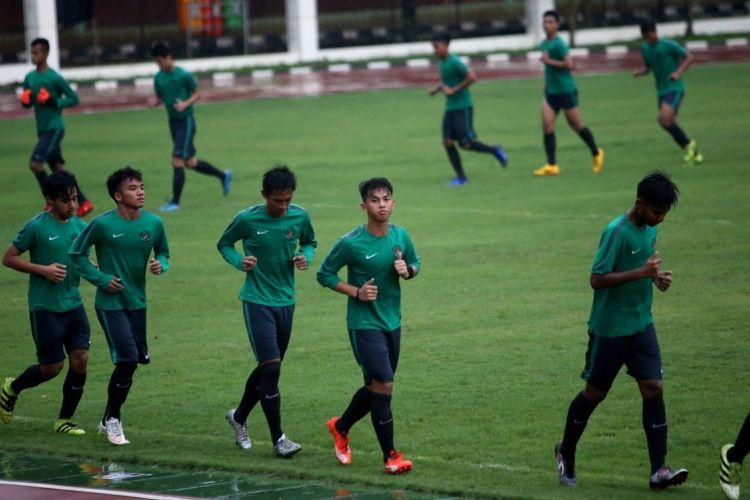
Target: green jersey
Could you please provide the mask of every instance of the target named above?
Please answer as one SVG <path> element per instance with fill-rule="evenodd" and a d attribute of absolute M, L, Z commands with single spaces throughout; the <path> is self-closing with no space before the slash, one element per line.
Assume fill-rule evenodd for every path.
<path fill-rule="evenodd" d="M 37 130 L 39 134 L 51 130 L 64 130 L 64 122 L 62 116 L 62 108 L 79 104 L 79 98 L 62 76 L 50 67 L 41 73 L 36 70 L 27 73 L 23 83 L 23 89 L 31 89 L 31 95 L 36 121 Z M 55 105 L 37 103 L 37 95 L 42 87 L 46 88 L 52 98 L 56 100 Z"/>
<path fill-rule="evenodd" d="M 687 51 L 679 44 L 673 40 L 660 38 L 654 45 L 644 42 L 641 47 L 641 54 L 645 64 L 652 72 L 655 79 L 658 95 L 662 95 L 676 91 L 684 91 L 685 86 L 682 78 L 675 80 L 670 80 L 670 75 L 679 68 L 681 60 L 687 57 Z"/>
<path fill-rule="evenodd" d="M 172 70 L 168 72 L 160 70 L 154 77 L 154 90 L 158 97 L 162 100 L 164 104 L 170 119 L 177 119 L 186 117 L 193 114 L 193 110 L 191 105 L 181 112 L 177 111 L 173 105 L 178 101 L 186 101 L 195 92 L 197 85 L 195 78 L 192 74 L 180 67 L 174 66 Z"/>
<path fill-rule="evenodd" d="M 290 204 L 288 210 L 283 216 L 275 218 L 267 214 L 265 204 L 258 204 L 239 212 L 222 234 L 217 244 L 217 248 L 226 261 L 238 270 L 242 270 L 243 255 L 236 250 L 234 245 L 238 240 L 242 240 L 244 256 L 254 256 L 258 259 L 252 270 L 246 273 L 245 282 L 239 294 L 241 300 L 267 306 L 287 306 L 295 303 L 295 285 L 293 256 L 304 255 L 310 266 L 317 244 L 309 215 L 301 206 Z"/>
<path fill-rule="evenodd" d="M 577 91 L 576 83 L 570 69 L 554 67 L 545 63 L 545 93 L 553 95 L 571 93 Z M 563 61 L 569 53 L 569 49 L 567 43 L 558 36 L 553 37 L 555 38 L 543 40 L 540 46 L 540 51 L 548 53 L 550 59 L 557 61 Z"/>
<path fill-rule="evenodd" d="M 465 80 L 469 72 L 468 66 L 461 61 L 459 57 L 453 54 L 448 54 L 447 57 L 439 62 L 439 68 L 442 84 L 453 88 Z M 458 110 L 473 107 L 473 100 L 467 87 L 452 95 L 446 96 L 445 107 L 446 111 Z"/>
<path fill-rule="evenodd" d="M 646 326 L 653 322 L 651 309 L 653 296 L 652 278 L 643 278 L 614 286 L 595 290 L 590 318 L 588 322 L 589 330 L 598 336 L 607 337 L 625 336 L 645 331 Z M 612 272 L 622 272 L 640 268 L 655 251 L 656 227 L 637 227 L 630 220 L 626 213 L 611 222 L 603 232 L 591 272 L 598 275 L 602 275 Z"/>
<path fill-rule="evenodd" d="M 12 245 L 21 253 L 28 251 L 31 263 L 47 266 L 56 263 L 67 266 L 66 278 L 61 282 L 55 283 L 38 274 L 30 274 L 28 294 L 29 311 L 44 310 L 54 312 L 67 312 L 82 305 L 79 289 L 79 275 L 69 259 L 68 251 L 73 241 L 84 229 L 87 225 L 81 220 L 73 216 L 65 222 L 58 221 L 50 212 L 43 212 L 26 222 L 12 241 Z"/>
<path fill-rule="evenodd" d="M 126 220 L 115 210 L 110 210 L 94 218 L 74 242 L 69 252 L 75 265 L 82 276 L 97 287 L 95 305 L 97 309 L 108 310 L 133 310 L 146 308 L 145 274 L 152 250 L 155 258 L 161 262 L 163 273 L 168 270 L 169 247 L 162 219 L 155 214 L 142 210 L 139 217 L 134 220 Z M 115 294 L 107 293 L 106 289 L 113 277 L 118 277 L 122 282 L 125 290 Z M 98 268 L 90 262 L 86 255 L 93 244 L 96 250 Z"/>
<path fill-rule="evenodd" d="M 375 236 L 368 231 L 366 225 L 359 226 L 338 240 L 319 268 L 317 279 L 321 285 L 334 289 L 341 280 L 337 272 L 346 265 L 348 273 L 347 282 L 353 286 L 360 287 L 372 278 L 378 288 L 377 299 L 373 301 L 362 301 L 349 296 L 347 308 L 347 325 L 349 329 L 373 329 L 387 331 L 393 331 L 401 325 L 401 304 L 400 277 L 394 269 L 394 263 L 398 254 L 406 261 L 407 265 L 415 267 L 418 272 L 420 265 L 420 261 L 409 235 L 404 228 L 390 224 L 386 236 Z"/>

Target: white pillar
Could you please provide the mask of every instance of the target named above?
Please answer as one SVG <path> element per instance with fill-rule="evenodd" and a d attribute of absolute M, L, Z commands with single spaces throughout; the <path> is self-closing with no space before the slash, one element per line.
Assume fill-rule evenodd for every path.
<path fill-rule="evenodd" d="M 286 0 L 287 41 L 289 53 L 296 55 L 300 61 L 311 61 L 317 59 L 319 46 L 318 26 L 317 9 L 316 0 Z"/>
<path fill-rule="evenodd" d="M 537 45 L 544 39 L 545 35 L 542 28 L 542 16 L 545 11 L 555 9 L 554 0 L 525 0 L 525 17 L 527 32 L 532 38 L 534 45 Z"/>
<path fill-rule="evenodd" d="M 24 17 L 27 61 L 30 62 L 30 43 L 36 38 L 45 38 L 49 41 L 50 49 L 48 60 L 48 65 L 58 70 L 60 65 L 57 21 L 56 4 L 56 0 L 24 0 L 23 4 L 24 8 Z"/>

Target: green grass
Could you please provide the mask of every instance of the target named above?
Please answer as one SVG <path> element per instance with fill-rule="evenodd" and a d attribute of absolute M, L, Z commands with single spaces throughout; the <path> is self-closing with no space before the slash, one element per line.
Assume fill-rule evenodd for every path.
<path fill-rule="evenodd" d="M 560 437 L 569 400 L 579 391 L 591 294 L 587 278 L 602 228 L 632 204 L 637 180 L 655 167 L 670 171 L 683 193 L 678 207 L 660 227 L 659 251 L 676 278 L 671 291 L 656 296 L 654 310 L 664 360 L 670 463 L 691 468 L 690 481 L 674 493 L 682 498 L 718 498 L 717 461 L 720 445 L 732 441 L 749 407 L 747 370 L 750 227 L 748 220 L 747 115 L 746 83 L 750 78 L 748 65 L 697 66 L 688 73 L 688 96 L 680 117 L 687 132 L 698 139 L 707 162 L 701 167 L 683 167 L 679 149 L 657 125 L 653 82 L 620 73 L 579 78 L 583 117 L 608 155 L 602 175 L 592 175 L 588 150 L 561 119 L 558 126 L 558 157 L 563 173 L 557 178 L 533 178 L 530 171 L 543 163 L 539 117 L 539 80 L 483 82 L 474 87 L 476 127 L 485 142 L 503 141 L 512 160 L 506 172 L 488 155 L 462 154 L 471 183 L 457 190 L 445 187 L 451 172 L 439 139 L 442 100 L 428 98 L 424 89 L 203 105 L 197 109 L 199 156 L 237 173 L 232 195 L 223 200 L 217 181 L 189 172 L 181 212 L 164 216 L 173 254 L 169 274 L 149 280 L 149 330 L 152 364 L 139 370 L 123 415 L 130 446 L 115 449 L 93 432 L 104 405 L 111 366 L 103 336 L 94 316 L 92 286 L 81 284 L 92 325 L 91 360 L 87 388 L 76 418 L 90 433 L 82 439 L 54 435 L 50 429 L 59 407 L 61 378 L 23 393 L 11 426 L 0 425 L 0 447 L 122 461 L 240 470 L 464 495 L 551 498 L 633 498 L 647 493 L 648 464 L 637 386 L 623 373 L 593 417 L 578 450 L 579 487 L 574 491 L 561 490 L 554 472 L 551 448 Z M 416 462 L 412 474 L 393 478 L 382 474 L 377 443 L 368 418 L 353 429 L 354 464 L 348 468 L 336 466 L 324 421 L 343 409 L 362 380 L 345 335 L 345 298 L 318 286 L 313 272 L 336 238 L 363 220 L 356 189 L 358 181 L 378 174 L 393 180 L 397 204 L 392 221 L 409 228 L 424 265 L 419 278 L 404 285 L 402 354 L 394 398 L 397 446 Z M 320 247 L 313 270 L 298 275 L 299 293 L 294 332 L 282 378 L 284 430 L 305 447 L 292 461 L 274 459 L 262 414 L 257 409 L 248 420 L 255 447 L 245 454 L 234 446 L 223 414 L 238 401 L 252 362 L 237 295 L 243 276 L 228 266 L 215 249 L 216 240 L 235 212 L 260 200 L 260 175 L 275 162 L 289 163 L 300 179 L 295 201 L 311 211 Z M 164 112 L 155 110 L 68 116 L 63 153 L 99 212 L 113 205 L 103 188 L 106 175 L 126 163 L 144 171 L 149 210 L 164 202 L 170 191 L 169 140 Z M 25 166 L 34 141 L 33 121 L 1 121 L 0 232 L 7 242 L 42 205 L 34 179 Z M 0 375 L 16 375 L 35 359 L 26 310 L 26 277 L 5 268 L 0 273 Z"/>

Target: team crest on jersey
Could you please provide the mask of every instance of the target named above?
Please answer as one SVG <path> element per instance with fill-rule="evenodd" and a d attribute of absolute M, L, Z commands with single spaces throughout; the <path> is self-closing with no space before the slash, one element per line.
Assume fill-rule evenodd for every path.
<path fill-rule="evenodd" d="M 403 255 L 401 247 L 399 245 L 395 245 L 393 248 L 393 253 L 397 260 L 398 259 L 402 259 L 402 255 Z"/>
<path fill-rule="evenodd" d="M 286 233 L 286 237 L 289 239 L 291 239 L 295 237 L 296 235 L 294 229 L 290 227 L 290 228 L 287 229 Z"/>
<path fill-rule="evenodd" d="M 140 237 L 141 241 L 145 242 L 150 240 L 151 236 L 150 232 L 148 231 L 143 231 L 140 233 Z"/>

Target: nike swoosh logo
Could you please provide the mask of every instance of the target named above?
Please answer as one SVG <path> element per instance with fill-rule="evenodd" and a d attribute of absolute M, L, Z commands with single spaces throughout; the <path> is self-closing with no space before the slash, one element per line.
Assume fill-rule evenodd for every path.
<path fill-rule="evenodd" d="M 377 255 L 377 253 L 371 255 L 367 255 L 365 256 L 366 260 L 369 260 Z"/>
<path fill-rule="evenodd" d="M 393 418 L 390 419 L 386 421 L 379 420 L 379 425 L 385 425 L 389 423 L 393 422 Z"/>
<path fill-rule="evenodd" d="M 59 234 L 58 236 L 53 236 L 55 237 L 50 236 L 48 237 L 49 241 L 52 241 L 58 238 L 59 238 Z"/>
<path fill-rule="evenodd" d="M 120 234 L 113 233 L 112 236 L 112 238 L 118 238 L 124 235 L 124 233 L 118 233 Z"/>
<path fill-rule="evenodd" d="M 279 397 L 279 393 L 278 392 L 272 395 L 264 395 L 265 399 L 273 399 Z"/>
<path fill-rule="evenodd" d="M 269 232 L 269 230 L 262 231 L 258 230 L 257 229 L 256 234 L 259 235 L 265 234 Z"/>
<path fill-rule="evenodd" d="M 667 425 L 667 423 L 662 423 L 664 424 L 652 424 L 652 428 L 655 429 L 656 429 L 668 426 Z"/>
<path fill-rule="evenodd" d="M 641 248 L 637 248 L 639 249 L 633 250 L 632 249 L 631 254 L 634 255 L 638 253 L 639 251 L 640 253 Z"/>

